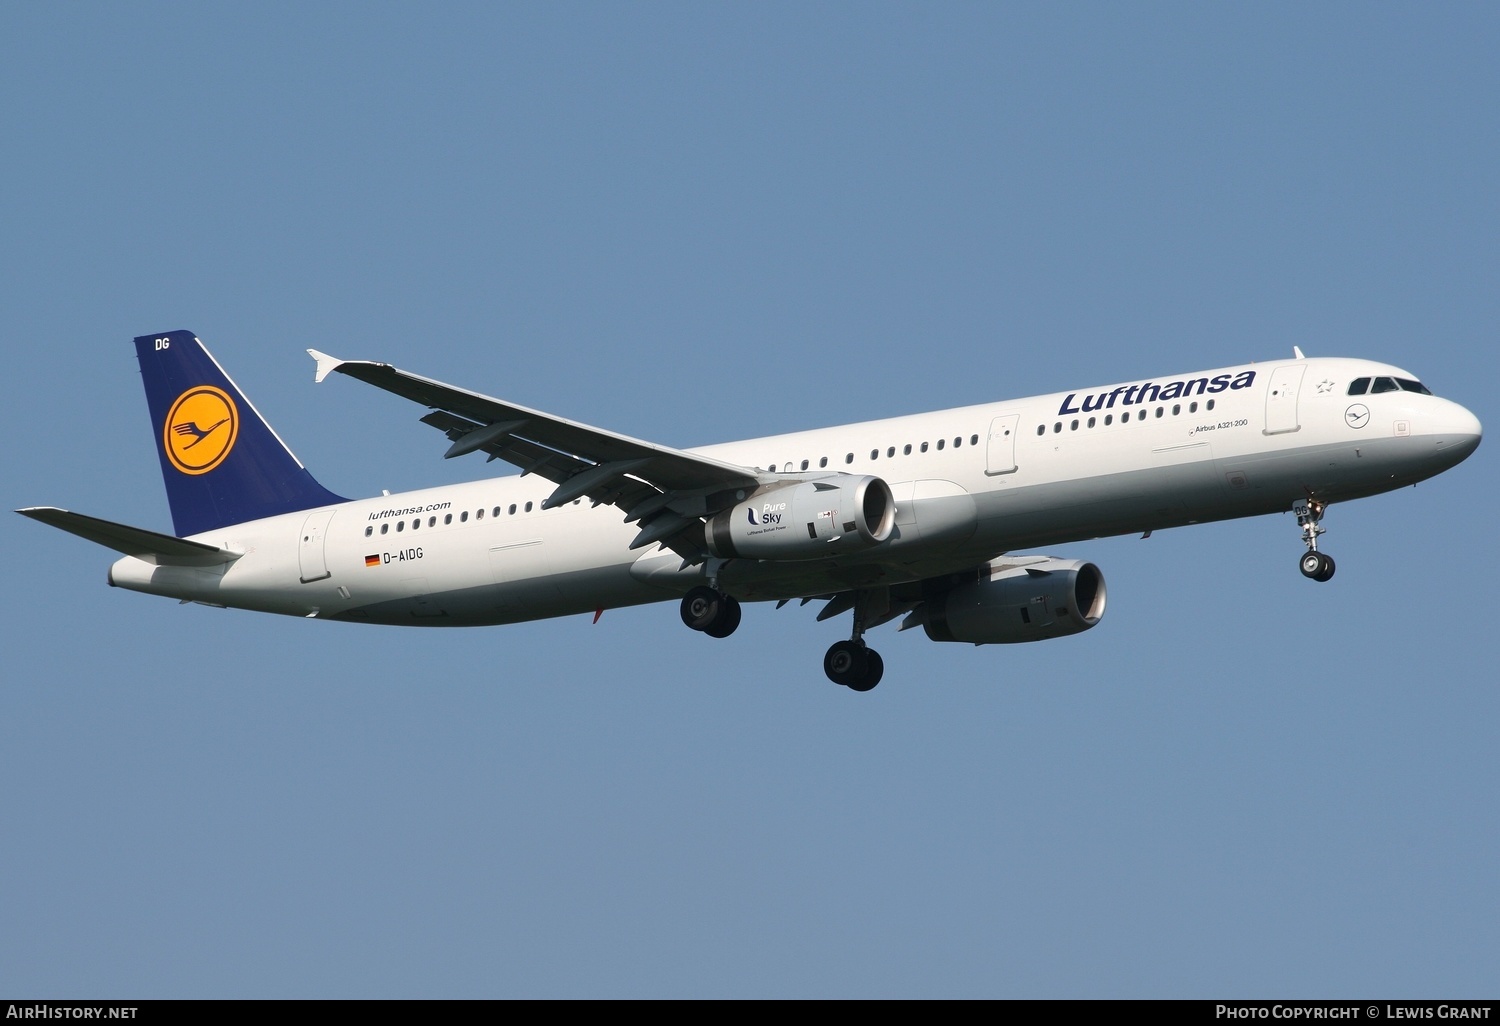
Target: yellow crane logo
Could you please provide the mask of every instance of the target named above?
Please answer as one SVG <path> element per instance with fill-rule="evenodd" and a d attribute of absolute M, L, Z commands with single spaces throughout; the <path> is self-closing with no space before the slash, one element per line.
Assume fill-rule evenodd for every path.
<path fill-rule="evenodd" d="M 237 407 L 228 394 L 220 389 L 207 385 L 190 388 L 177 398 L 166 417 L 163 434 L 164 451 L 172 465 L 182 473 L 193 475 L 205 474 L 219 465 L 228 455 L 237 440 L 239 420 Z"/>

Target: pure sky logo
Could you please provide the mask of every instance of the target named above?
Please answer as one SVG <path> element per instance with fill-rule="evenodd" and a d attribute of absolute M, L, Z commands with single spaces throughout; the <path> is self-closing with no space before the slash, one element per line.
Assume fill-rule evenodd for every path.
<path fill-rule="evenodd" d="M 768 503 L 764 505 L 758 520 L 756 512 L 752 506 L 746 508 L 749 525 L 755 526 L 776 525 L 782 521 L 786 507 L 785 503 L 772 504 Z"/>
<path fill-rule="evenodd" d="M 1211 379 L 1206 377 L 1173 381 L 1160 385 L 1151 382 L 1117 387 L 1107 392 L 1093 393 L 1084 396 L 1080 405 L 1075 405 L 1078 393 L 1068 393 L 1059 410 L 1059 416 L 1114 408 L 1117 400 L 1122 407 L 1197 395 L 1221 393 L 1228 390 L 1237 390 L 1252 387 L 1255 377 L 1255 371 L 1244 371 L 1237 375 L 1221 374 Z"/>

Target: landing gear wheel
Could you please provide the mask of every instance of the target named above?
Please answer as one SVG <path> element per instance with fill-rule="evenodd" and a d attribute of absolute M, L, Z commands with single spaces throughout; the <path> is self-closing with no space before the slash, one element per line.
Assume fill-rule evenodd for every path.
<path fill-rule="evenodd" d="M 704 586 L 697 586 L 690 590 L 682 599 L 680 611 L 683 624 L 696 631 L 705 631 L 718 619 L 724 596 L 714 589 Z"/>
<path fill-rule="evenodd" d="M 719 617 L 714 623 L 704 629 L 704 633 L 715 638 L 725 638 L 732 634 L 740 624 L 742 616 L 741 604 L 731 596 L 723 596 Z"/>
<path fill-rule="evenodd" d="M 727 637 L 739 626 L 741 619 L 741 609 L 738 601 L 710 587 L 699 586 L 690 590 L 682 599 L 680 612 L 683 623 L 690 628 L 717 638 Z"/>
<path fill-rule="evenodd" d="M 825 674 L 835 683 L 849 687 L 856 691 L 868 691 L 877 685 L 883 674 L 883 661 L 877 653 L 867 648 L 862 642 L 847 640 L 838 642 L 831 646 L 825 656 L 824 665 Z"/>
<path fill-rule="evenodd" d="M 1299 569 L 1304 576 L 1316 581 L 1324 582 L 1332 578 L 1335 571 L 1335 564 L 1333 559 L 1325 553 L 1310 550 L 1299 559 Z"/>
<path fill-rule="evenodd" d="M 864 676 L 856 683 L 851 683 L 847 685 L 850 689 L 859 692 L 866 692 L 874 688 L 880 681 L 883 675 L 884 666 L 882 657 L 874 649 L 866 649 L 867 664 Z"/>
<path fill-rule="evenodd" d="M 824 661 L 824 670 L 829 679 L 837 684 L 847 686 L 851 681 L 860 679 L 868 665 L 867 648 L 861 643 L 847 640 L 834 643 L 826 653 Z"/>

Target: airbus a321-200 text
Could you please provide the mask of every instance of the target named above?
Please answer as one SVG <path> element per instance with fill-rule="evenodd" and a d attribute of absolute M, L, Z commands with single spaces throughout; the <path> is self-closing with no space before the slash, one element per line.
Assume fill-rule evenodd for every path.
<path fill-rule="evenodd" d="M 826 652 L 823 669 L 833 682 L 866 692 L 882 679 L 883 661 L 864 635 L 893 620 L 936 641 L 981 644 L 1042 641 L 1090 630 L 1106 611 L 1105 577 L 1094 563 L 1018 552 L 1094 538 L 1294 510 L 1301 535 L 1300 571 L 1315 582 L 1331 578 L 1335 562 L 1318 547 L 1327 506 L 1415 484 L 1463 462 L 1482 439 L 1478 418 L 1394 366 L 1347 358 L 1293 358 L 682 450 L 658 445 L 442 383 L 382 363 L 339 360 L 311 349 L 319 383 L 333 373 L 355 378 L 430 408 L 421 420 L 447 437 L 447 458 L 479 453 L 521 469 L 517 475 L 359 500 L 342 499 L 317 483 L 190 331 L 173 331 L 134 339 L 176 533 L 172 536 L 46 506 L 17 512 L 123 553 L 108 571 L 113 586 L 204 604 L 348 622 L 425 626 L 495 625 L 675 599 L 687 627 L 721 639 L 737 629 L 745 602 L 823 601 L 818 620 L 848 613 L 853 629 Z"/>

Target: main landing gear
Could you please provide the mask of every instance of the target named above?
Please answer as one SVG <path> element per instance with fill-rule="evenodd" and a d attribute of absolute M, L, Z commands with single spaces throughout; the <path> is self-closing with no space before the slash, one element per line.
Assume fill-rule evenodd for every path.
<path fill-rule="evenodd" d="M 1324 583 L 1334 575 L 1335 563 L 1331 556 L 1317 550 L 1317 537 L 1326 532 L 1320 523 L 1328 504 L 1324 502 L 1311 498 L 1299 501 L 1292 508 L 1302 532 L 1302 538 L 1308 551 L 1299 558 L 1299 568 L 1304 577 Z"/>
<path fill-rule="evenodd" d="M 741 621 L 742 611 L 738 600 L 711 587 L 697 586 L 690 590 L 682 599 L 680 611 L 683 623 L 690 628 L 716 638 L 724 638 L 735 632 Z"/>
<path fill-rule="evenodd" d="M 884 589 L 857 591 L 853 597 L 853 629 L 851 639 L 833 644 L 824 657 L 824 670 L 830 681 L 858 692 L 866 692 L 874 688 L 881 680 L 884 670 L 883 660 L 879 653 L 867 647 L 862 637 L 867 624 L 884 622 L 879 618 L 882 612 L 888 613 L 889 596 Z"/>
<path fill-rule="evenodd" d="M 862 641 L 865 608 L 869 599 L 856 599 L 855 604 L 855 625 L 852 639 L 835 643 L 825 655 L 824 670 L 830 680 L 858 692 L 865 692 L 874 688 L 882 678 L 884 670 L 883 658 Z M 682 598 L 680 609 L 682 622 L 690 628 L 716 638 L 723 638 L 732 634 L 741 622 L 741 606 L 737 600 L 714 587 L 701 585 L 693 588 Z"/>
<path fill-rule="evenodd" d="M 824 671 L 830 680 L 858 692 L 865 692 L 875 688 L 883 675 L 883 660 L 879 653 L 867 647 L 861 638 L 837 642 L 830 647 L 824 658 Z"/>

